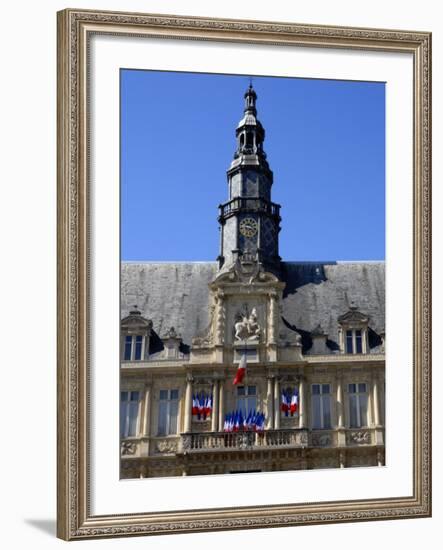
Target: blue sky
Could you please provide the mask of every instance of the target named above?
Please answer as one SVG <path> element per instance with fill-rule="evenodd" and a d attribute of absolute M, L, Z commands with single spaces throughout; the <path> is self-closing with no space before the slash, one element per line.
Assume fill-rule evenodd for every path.
<path fill-rule="evenodd" d="M 258 116 L 266 131 L 264 146 L 274 177 L 272 200 L 281 204 L 280 256 L 287 261 L 334 260 L 385 260 L 385 85 L 380 83 L 265 77 L 253 77 L 253 84 L 258 96 L 257 104 Z M 250 81 L 246 76 L 129 70 L 121 70 L 121 260 L 178 261 L 214 261 L 219 252 L 218 205 L 227 200 L 226 172 L 235 151 L 235 128 L 243 113 L 243 95 Z"/>

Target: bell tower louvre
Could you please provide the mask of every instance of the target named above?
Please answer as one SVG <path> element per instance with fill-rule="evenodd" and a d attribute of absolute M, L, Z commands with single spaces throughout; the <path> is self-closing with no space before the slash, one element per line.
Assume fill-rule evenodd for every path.
<path fill-rule="evenodd" d="M 265 270 L 279 274 L 281 260 L 278 249 L 278 236 L 280 229 L 280 205 L 271 202 L 271 189 L 273 182 L 273 173 L 270 168 L 263 147 L 266 132 L 257 117 L 256 99 L 257 95 L 251 84 L 244 95 L 245 101 L 244 114 L 236 129 L 237 148 L 227 173 L 229 200 L 219 206 L 219 221 L 221 228 L 221 248 L 218 260 L 220 270 L 230 269 L 236 262 L 258 262 Z"/>

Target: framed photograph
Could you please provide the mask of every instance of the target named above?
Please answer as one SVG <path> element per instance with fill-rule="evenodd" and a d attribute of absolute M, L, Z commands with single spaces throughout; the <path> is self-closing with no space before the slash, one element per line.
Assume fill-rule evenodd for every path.
<path fill-rule="evenodd" d="M 430 33 L 93 11 L 69 9 L 58 13 L 58 536 L 64 540 L 420 517 L 431 515 L 430 212 Z"/>

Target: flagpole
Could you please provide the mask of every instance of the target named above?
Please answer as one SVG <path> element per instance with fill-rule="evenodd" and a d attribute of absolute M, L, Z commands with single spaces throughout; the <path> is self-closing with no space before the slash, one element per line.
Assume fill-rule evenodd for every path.
<path fill-rule="evenodd" d="M 246 357 L 247 345 L 246 340 L 243 340 L 244 346 L 244 353 L 246 359 Z M 245 376 L 245 383 L 244 385 L 246 386 L 247 379 L 248 375 L 247 370 L 249 369 L 246 369 Z"/>

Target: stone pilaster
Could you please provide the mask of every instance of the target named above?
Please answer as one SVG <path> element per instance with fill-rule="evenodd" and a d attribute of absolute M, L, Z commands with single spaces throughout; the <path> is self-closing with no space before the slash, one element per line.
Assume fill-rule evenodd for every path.
<path fill-rule="evenodd" d="M 269 293 L 269 309 L 268 313 L 269 317 L 268 328 L 268 344 L 272 344 L 275 345 L 277 341 L 277 328 L 276 323 L 277 301 L 277 294 L 275 291 Z"/>
<path fill-rule="evenodd" d="M 379 399 L 378 382 L 378 380 L 376 376 L 372 379 L 372 390 L 373 412 L 373 422 L 376 428 L 380 425 Z"/>
<path fill-rule="evenodd" d="M 374 374 L 372 381 L 372 395 L 373 417 L 373 422 L 375 429 L 375 445 L 384 445 L 384 431 L 383 431 L 380 419 L 380 399 L 379 384 L 380 382 L 377 374 Z"/>
<path fill-rule="evenodd" d="M 192 389 L 193 379 L 192 375 L 188 372 L 186 379 L 185 405 L 184 418 L 184 432 L 187 433 L 191 432 L 192 418 Z"/>
<path fill-rule="evenodd" d="M 307 428 L 307 411 L 306 388 L 306 382 L 303 376 L 301 376 L 299 384 L 299 428 Z"/>
<path fill-rule="evenodd" d="M 274 380 L 274 429 L 277 429 L 276 430 L 280 428 L 280 381 L 278 377 L 275 377 Z"/>
<path fill-rule="evenodd" d="M 224 293 L 222 290 L 218 290 L 216 297 L 217 306 L 216 309 L 216 316 L 215 339 L 215 345 L 223 345 L 224 337 L 225 314 Z"/>
<path fill-rule="evenodd" d="M 220 430 L 219 423 L 219 380 L 215 379 L 213 382 L 212 394 L 213 398 L 213 406 L 211 418 L 211 431 L 215 432 Z"/>
<path fill-rule="evenodd" d="M 346 439 L 344 415 L 344 409 L 345 411 L 344 402 L 343 383 L 342 376 L 341 372 L 337 372 L 337 392 L 336 396 L 337 426 L 338 433 L 337 434 L 337 446 L 341 447 L 346 445 Z"/>
<path fill-rule="evenodd" d="M 152 389 L 151 384 L 146 384 L 145 388 L 144 399 L 143 425 L 142 430 L 142 436 L 146 437 L 150 437 L 151 413 L 151 393 Z"/>
<path fill-rule="evenodd" d="M 274 427 L 274 377 L 268 374 L 267 379 L 267 420 L 266 429 L 271 431 Z"/>
<path fill-rule="evenodd" d="M 218 429 L 221 430 L 223 429 L 224 421 L 224 414 L 225 414 L 224 410 L 225 406 L 224 401 L 224 379 L 220 379 L 219 382 L 219 398 L 218 409 L 219 407 L 218 414 Z"/>

